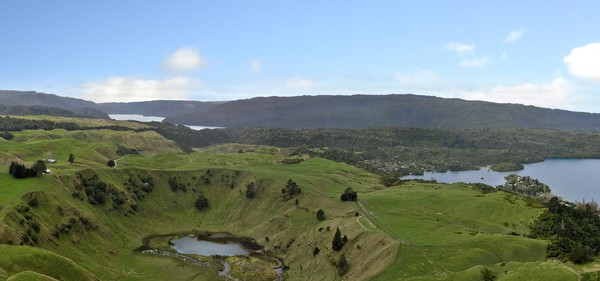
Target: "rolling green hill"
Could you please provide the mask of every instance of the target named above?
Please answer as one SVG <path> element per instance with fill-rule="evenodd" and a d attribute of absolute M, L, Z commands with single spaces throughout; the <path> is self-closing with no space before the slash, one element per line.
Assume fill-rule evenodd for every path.
<path fill-rule="evenodd" d="M 577 280 L 577 275 L 566 269 L 568 265 L 545 261 L 545 241 L 526 238 L 530 223 L 543 210 L 535 204 L 504 192 L 485 194 L 466 185 L 453 185 L 412 183 L 392 188 L 382 187 L 377 176 L 355 167 L 321 158 L 304 156 L 297 164 L 284 164 L 289 151 L 275 147 L 231 144 L 208 147 L 191 153 L 183 153 L 170 141 L 153 132 L 97 130 L 70 131 L 60 130 L 28 130 L 16 132 L 10 141 L 1 140 L 0 172 L 0 279 L 17 280 L 118 280 L 216 280 L 221 264 L 212 258 L 193 257 L 210 264 L 206 266 L 194 265 L 177 258 L 151 255 L 135 251 L 150 237 L 174 236 L 202 232 L 225 232 L 254 239 L 290 267 L 285 272 L 286 280 L 479 280 L 481 270 L 486 267 L 498 274 L 498 280 Z M 60 162 L 48 165 L 52 173 L 36 178 L 17 180 L 5 173 L 11 161 L 17 159 L 28 165 L 50 154 Z M 250 273 L 261 266 L 257 260 L 229 258 L 233 277 L 242 280 L 272 280 L 267 273 Z M 290 178 L 301 187 L 301 194 L 287 198 L 280 191 Z M 331 250 L 336 227 L 349 240 L 339 252 Z M 348 186 L 358 193 L 359 202 L 341 202 L 340 195 Z M 338 275 L 336 265 L 343 253 L 348 261 L 349 271 L 343 276 Z M 210 206 L 200 212 L 193 206 L 200 193 L 208 199 Z M 257 185 L 255 198 L 246 198 L 246 185 L 251 182 Z M 119 145 L 137 149 L 139 154 L 116 154 Z M 167 239 L 152 241 L 153 246 L 168 249 Z M 318 221 L 315 214 L 318 209 L 325 210 L 325 220 Z M 117 168 L 106 167 L 106 159 L 117 159 Z M 76 156 L 74 164 L 65 161 L 71 152 Z M 92 203 L 91 198 L 103 198 L 103 203 Z M 312 254 L 316 246 L 320 249 L 319 255 Z M 138 123 L 122 122 L 123 127 Z"/>
<path fill-rule="evenodd" d="M 357 128 L 393 126 L 428 128 L 548 128 L 574 130 L 600 130 L 600 114 L 595 114 L 557 110 L 514 104 L 502 104 L 478 101 L 469 101 L 458 99 L 447 99 L 429 96 L 407 95 L 355 95 L 353 96 L 308 96 L 286 97 L 262 97 L 228 102 L 207 110 L 166 118 L 167 123 L 226 127 L 230 128 L 245 127 L 312 128 Z"/>

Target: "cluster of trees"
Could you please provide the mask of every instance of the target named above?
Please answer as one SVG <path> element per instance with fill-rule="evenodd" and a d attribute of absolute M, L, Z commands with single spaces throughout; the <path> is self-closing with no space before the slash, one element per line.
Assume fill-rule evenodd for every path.
<path fill-rule="evenodd" d="M 342 195 L 340 197 L 341 200 L 344 201 L 357 201 L 357 193 L 352 190 L 354 189 L 350 188 L 346 188 Z"/>
<path fill-rule="evenodd" d="M 129 154 L 139 154 L 139 151 L 135 148 L 130 148 L 120 145 L 118 145 L 116 150 L 116 154 L 120 156 L 126 155 Z"/>
<path fill-rule="evenodd" d="M 75 173 L 79 181 L 76 183 L 75 188 L 79 190 L 83 189 L 86 195 L 88 202 L 93 205 L 100 205 L 105 203 L 107 194 L 109 191 L 109 187 L 106 183 L 101 181 L 98 175 L 94 171 L 90 170 L 86 170 Z"/>
<path fill-rule="evenodd" d="M 550 240 L 550 243 L 547 248 L 547 255 L 550 257 L 557 257 L 570 260 L 576 263 L 581 263 L 589 261 L 600 253 L 600 217 L 598 212 L 589 204 L 577 206 L 574 204 L 560 201 L 557 197 L 554 197 L 547 202 L 548 210 L 539 217 L 533 225 L 530 236 Z"/>
<path fill-rule="evenodd" d="M 168 183 L 170 187 L 173 192 L 181 191 L 183 192 L 187 192 L 187 188 L 186 185 L 180 182 L 178 182 L 176 177 L 170 177 L 168 181 Z"/>
<path fill-rule="evenodd" d="M 9 169 L 9 174 L 18 179 L 26 178 L 31 177 L 35 177 L 41 175 L 45 172 L 47 168 L 45 163 L 43 160 L 39 160 L 31 167 L 27 167 L 23 164 L 15 162 L 11 162 Z"/>
<path fill-rule="evenodd" d="M 528 176 L 521 176 L 512 174 L 505 177 L 506 183 L 498 188 L 509 192 L 514 193 L 525 196 L 532 197 L 538 197 L 543 194 L 550 194 L 551 192 L 549 186 L 545 184 L 540 182 L 536 179 L 534 179 Z"/>
<path fill-rule="evenodd" d="M 293 196 L 301 194 L 301 189 L 297 183 L 290 179 L 289 179 L 283 189 L 281 190 L 284 195 L 288 197 L 293 197 Z"/>
<path fill-rule="evenodd" d="M 124 184 L 124 187 L 130 192 L 132 192 L 135 199 L 139 200 L 143 200 L 145 196 L 153 190 L 154 180 L 152 176 L 148 175 L 131 175 Z"/>
<path fill-rule="evenodd" d="M 106 129 L 116 131 L 131 131 L 131 130 L 139 132 L 152 130 L 152 128 L 148 128 L 132 129 L 128 127 L 114 125 L 106 126 L 100 126 L 90 127 L 82 126 L 78 124 L 69 122 L 56 122 L 48 120 L 36 120 L 17 118 L 12 118 L 8 116 L 4 117 L 0 116 L 0 131 L 9 132 L 28 130 L 45 130 L 64 129 L 68 131 L 83 130 L 95 130 Z"/>

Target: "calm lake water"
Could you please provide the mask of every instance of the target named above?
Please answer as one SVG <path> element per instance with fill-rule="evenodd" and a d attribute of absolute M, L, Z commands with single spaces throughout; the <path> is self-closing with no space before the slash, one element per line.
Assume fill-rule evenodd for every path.
<path fill-rule="evenodd" d="M 566 199 L 571 201 L 592 200 L 600 201 L 600 160 L 596 159 L 547 159 L 546 161 L 532 164 L 525 164 L 524 170 L 509 172 L 495 172 L 490 170 L 488 166 L 476 171 L 466 171 L 438 173 L 431 172 L 427 172 L 422 176 L 406 176 L 401 179 L 423 179 L 427 180 L 434 179 L 439 182 L 450 183 L 462 182 L 469 183 L 474 183 L 479 182 L 494 186 L 504 184 L 504 177 L 510 174 L 516 174 L 536 178 L 550 187 L 553 193 Z"/>
<path fill-rule="evenodd" d="M 249 252 L 241 247 L 238 243 L 232 241 L 224 243 L 219 243 L 202 240 L 192 236 L 187 236 L 178 239 L 174 239 L 170 241 L 173 245 L 172 246 L 173 249 L 182 254 L 195 254 L 205 256 L 220 255 L 225 256 L 244 255 L 248 255 Z"/>
<path fill-rule="evenodd" d="M 127 120 L 131 120 L 143 122 L 150 122 L 155 121 L 159 122 L 163 121 L 166 117 L 152 116 L 148 116 L 133 114 L 109 114 L 109 118 L 116 120 L 122 120 L 126 121 Z"/>
<path fill-rule="evenodd" d="M 154 121 L 161 122 L 165 119 L 165 117 L 155 116 L 147 116 L 135 114 L 109 114 L 109 118 L 116 120 L 124 120 L 122 121 L 131 120 L 143 122 L 150 122 Z M 223 127 L 199 126 L 192 125 L 183 125 L 194 130 L 212 129 L 225 128 Z"/>

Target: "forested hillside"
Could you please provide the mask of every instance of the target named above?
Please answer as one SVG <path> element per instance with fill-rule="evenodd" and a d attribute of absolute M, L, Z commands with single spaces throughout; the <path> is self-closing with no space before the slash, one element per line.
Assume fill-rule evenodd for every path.
<path fill-rule="evenodd" d="M 147 116 L 157 116 L 166 117 L 173 116 L 195 112 L 208 110 L 222 103 L 223 102 L 184 101 L 162 100 L 156 101 L 133 102 L 125 103 L 103 103 L 97 104 L 97 108 L 98 108 L 110 114 L 139 114 Z"/>
<path fill-rule="evenodd" d="M 355 95 L 353 96 L 308 96 L 286 97 L 262 97 L 228 102 L 208 110 L 167 118 L 168 122 L 181 124 L 229 127 L 329 128 L 360 128 L 390 126 L 429 128 L 548 128 L 571 130 L 591 130 L 600 129 L 600 114 L 595 114 L 565 111 L 513 104 L 504 104 L 456 99 L 447 99 L 429 96 L 407 95 Z"/>

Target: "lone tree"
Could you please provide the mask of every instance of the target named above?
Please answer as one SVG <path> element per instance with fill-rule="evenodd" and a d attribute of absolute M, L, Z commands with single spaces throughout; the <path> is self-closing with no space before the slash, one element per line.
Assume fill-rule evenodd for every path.
<path fill-rule="evenodd" d="M 321 209 L 319 209 L 316 213 L 316 215 L 317 219 L 321 221 L 325 219 L 325 212 Z"/>
<path fill-rule="evenodd" d="M 249 198 L 254 198 L 255 196 L 256 190 L 256 186 L 254 182 L 251 182 L 247 184 L 246 188 L 246 197 Z"/>
<path fill-rule="evenodd" d="M 112 168 L 116 166 L 116 161 L 111 159 L 111 161 L 110 159 L 107 163 L 107 166 Z"/>
<path fill-rule="evenodd" d="M 342 197 L 340 197 L 342 201 L 357 201 L 357 193 L 352 190 L 352 188 L 347 188 L 341 196 Z"/>
<path fill-rule="evenodd" d="M 69 156 L 68 161 L 70 163 L 74 163 L 75 159 L 74 153 L 73 155 L 72 152 Z"/>
<path fill-rule="evenodd" d="M 209 202 L 207 198 L 202 194 L 201 193 L 195 202 L 194 206 L 199 210 L 201 211 L 204 209 L 209 207 Z"/>
<path fill-rule="evenodd" d="M 341 233 L 341 231 L 337 227 L 332 243 L 332 248 L 334 251 L 338 251 L 342 249 L 347 240 L 347 237 L 343 236 L 346 238 L 342 238 Z"/>

